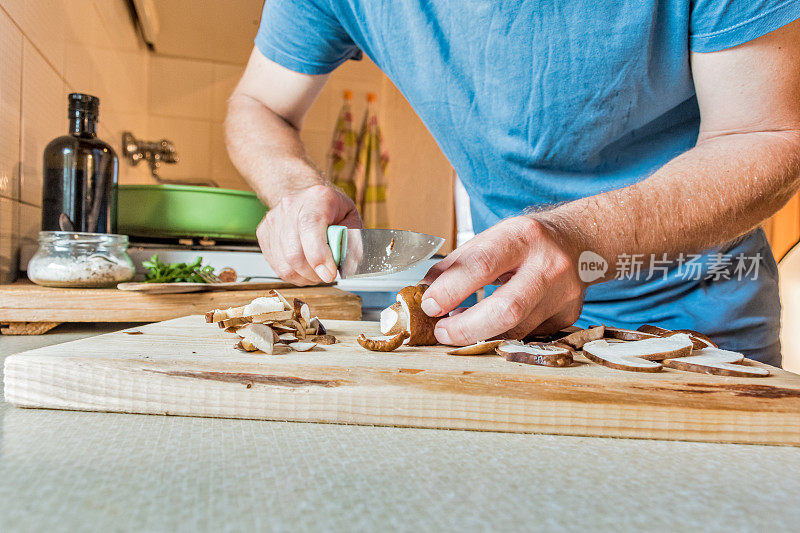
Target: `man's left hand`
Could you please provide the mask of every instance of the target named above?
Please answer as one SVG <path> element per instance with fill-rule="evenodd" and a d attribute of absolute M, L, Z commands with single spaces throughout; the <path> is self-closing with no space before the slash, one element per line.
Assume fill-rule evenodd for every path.
<path fill-rule="evenodd" d="M 435 335 L 439 342 L 450 345 L 466 345 L 497 336 L 519 339 L 532 332 L 547 334 L 573 324 L 580 317 L 586 285 L 578 278 L 576 250 L 572 250 L 565 236 L 557 234 L 555 230 L 528 215 L 524 215 L 504 220 L 473 238 L 430 269 L 423 282 L 431 284 L 423 296 L 422 307 L 429 316 L 442 316 L 451 312 L 469 296 L 488 284 L 502 284 L 494 293 L 463 312 L 441 319 L 436 326 Z"/>

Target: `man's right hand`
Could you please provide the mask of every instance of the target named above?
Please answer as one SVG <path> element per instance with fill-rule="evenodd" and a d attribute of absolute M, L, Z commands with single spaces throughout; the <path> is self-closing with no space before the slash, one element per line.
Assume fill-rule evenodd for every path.
<path fill-rule="evenodd" d="M 327 243 L 327 227 L 331 225 L 342 225 L 351 228 L 363 228 L 361 219 L 352 200 L 332 185 L 316 184 L 286 194 L 271 208 L 258 227 L 257 235 L 263 254 L 276 274 L 286 281 L 302 286 L 334 281 L 337 269 Z"/>

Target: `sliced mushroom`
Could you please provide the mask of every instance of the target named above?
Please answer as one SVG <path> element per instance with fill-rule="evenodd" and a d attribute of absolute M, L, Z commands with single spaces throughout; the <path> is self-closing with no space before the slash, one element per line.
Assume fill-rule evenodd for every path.
<path fill-rule="evenodd" d="M 622 328 L 611 327 L 605 326 L 605 337 L 625 341 L 636 341 L 649 339 L 659 337 L 660 335 L 650 333 L 641 331 Z"/>
<path fill-rule="evenodd" d="M 240 339 L 238 343 L 234 347 L 234 348 L 243 350 L 249 352 L 253 352 L 258 350 L 258 348 L 246 339 Z"/>
<path fill-rule="evenodd" d="M 288 333 L 292 333 L 292 335 L 296 331 L 294 327 L 285 324 L 281 322 L 273 322 L 270 327 L 280 334 Z"/>
<path fill-rule="evenodd" d="M 692 339 L 693 347 L 694 349 L 699 350 L 708 347 L 717 347 L 717 345 L 708 337 L 698 332 L 691 330 L 671 330 L 656 326 L 646 324 L 637 329 L 640 331 L 646 333 L 663 337 L 666 337 L 677 334 L 686 334 Z"/>
<path fill-rule="evenodd" d="M 502 340 L 494 340 L 490 341 L 482 341 L 468 346 L 464 346 L 447 352 L 448 355 L 482 355 L 492 353 L 494 353 L 496 348 L 505 341 Z"/>
<path fill-rule="evenodd" d="M 631 349 L 629 345 L 644 342 L 650 342 L 650 340 L 635 341 L 629 342 L 609 342 L 604 339 L 592 341 L 584 345 L 583 349 L 583 353 L 587 358 L 596 363 L 601 365 L 620 370 L 646 372 L 659 372 L 662 368 L 662 364 L 639 357 L 644 353 L 635 346 Z"/>
<path fill-rule="evenodd" d="M 298 340 L 297 336 L 293 333 L 281 333 L 283 334 L 279 334 L 279 342 L 284 343 L 288 343 L 297 342 Z"/>
<path fill-rule="evenodd" d="M 744 357 L 742 353 L 710 347 L 695 351 L 692 356 L 668 359 L 663 361 L 664 366 L 679 370 L 725 376 L 744 377 L 765 377 L 770 375 L 769 370 L 759 367 L 747 366 L 740 364 Z"/>
<path fill-rule="evenodd" d="M 710 338 L 704 334 L 693 330 L 685 329 L 681 329 L 673 331 L 676 333 L 683 333 L 687 334 L 694 340 L 698 340 L 706 346 L 699 348 L 700 349 L 707 347 L 718 348 L 718 345 Z"/>
<path fill-rule="evenodd" d="M 636 330 L 638 331 L 658 336 L 663 336 L 667 333 L 671 333 L 671 330 L 666 329 L 655 325 L 646 324 L 641 326 Z"/>
<path fill-rule="evenodd" d="M 587 329 L 581 329 L 567 335 L 557 340 L 556 342 L 564 344 L 576 350 L 580 349 L 588 342 L 601 339 L 604 337 L 606 327 L 601 325 Z"/>
<path fill-rule="evenodd" d="M 293 308 L 292 304 L 280 293 L 276 290 L 272 289 L 274 290 L 270 290 L 268 294 L 271 296 L 276 297 L 284 304 L 284 309 L 287 310 L 292 310 Z"/>
<path fill-rule="evenodd" d="M 309 306 L 305 303 L 304 302 L 300 309 L 300 315 L 302 319 L 306 325 L 310 325 L 311 319 L 311 315 Z"/>
<path fill-rule="evenodd" d="M 295 330 L 295 333 L 299 340 L 300 339 L 304 339 L 306 336 L 306 328 L 296 320 L 295 321 L 293 318 L 291 322 Z"/>
<path fill-rule="evenodd" d="M 572 350 L 567 347 L 561 347 L 550 344 L 539 343 L 529 344 L 520 344 L 505 342 L 496 347 L 497 353 L 502 356 L 508 361 L 542 366 L 561 367 L 570 366 L 573 362 Z"/>
<path fill-rule="evenodd" d="M 314 334 L 318 335 L 322 335 L 326 334 L 326 329 L 319 319 L 316 317 L 312 317 L 309 322 L 309 326 L 314 329 Z"/>
<path fill-rule="evenodd" d="M 657 337 L 653 338 L 627 342 L 613 343 L 617 352 L 629 355 L 651 361 L 660 361 L 667 358 L 683 357 L 691 354 L 693 347 L 692 341 L 687 334 L 676 334 L 668 337 Z M 584 353 L 587 347 L 590 343 L 584 346 Z"/>
<path fill-rule="evenodd" d="M 244 318 L 256 323 L 274 322 L 276 321 L 285 320 L 291 317 L 292 313 L 291 311 L 276 311 L 272 312 L 263 313 Z"/>
<path fill-rule="evenodd" d="M 360 334 L 357 338 L 357 342 L 366 349 L 372 351 L 387 352 L 392 351 L 400 347 L 409 336 L 408 331 L 403 331 L 393 336 L 381 336 L 367 337 L 363 334 Z"/>
<path fill-rule="evenodd" d="M 230 307 L 226 309 L 215 309 L 206 313 L 205 316 L 206 322 L 210 323 L 214 323 L 229 319 L 243 317 L 245 306 L 238 307 Z"/>
<path fill-rule="evenodd" d="M 438 343 L 434 335 L 435 324 L 439 321 L 440 317 L 428 317 L 421 308 L 422 296 L 429 286 L 425 284 L 419 284 L 415 286 L 408 286 L 400 290 L 398 293 L 397 299 L 401 307 L 407 318 L 409 337 L 407 343 L 410 346 L 434 345 Z"/>
<path fill-rule="evenodd" d="M 297 298 L 293 298 L 292 307 L 293 313 L 291 318 L 294 320 L 299 322 L 301 319 L 301 307 L 306 303 Z"/>
<path fill-rule="evenodd" d="M 270 327 L 264 324 L 250 324 L 236 331 L 242 338 L 242 345 L 247 350 L 246 343 L 248 343 L 267 354 L 272 354 L 274 350 L 274 346 L 276 339 L 276 334 Z"/>
<path fill-rule="evenodd" d="M 318 345 L 314 342 L 294 342 L 289 344 L 288 343 L 289 348 L 295 351 L 301 352 L 305 352 L 311 350 Z"/>
<path fill-rule="evenodd" d="M 217 276 L 221 282 L 235 282 L 238 278 L 237 272 L 231 267 L 227 267 L 218 272 Z"/>
<path fill-rule="evenodd" d="M 408 329 L 408 324 L 407 315 L 403 310 L 399 301 L 393 304 L 389 307 L 382 310 L 380 314 L 380 332 L 386 335 L 392 335 Z"/>
<path fill-rule="evenodd" d="M 335 336 L 328 334 L 324 334 L 320 335 L 317 335 L 310 338 L 309 341 L 314 342 L 321 345 L 331 345 L 337 342 Z"/>
<path fill-rule="evenodd" d="M 284 306 L 278 297 L 257 297 L 248 304 L 243 307 L 243 316 L 253 316 L 267 313 L 280 312 L 284 311 Z"/>

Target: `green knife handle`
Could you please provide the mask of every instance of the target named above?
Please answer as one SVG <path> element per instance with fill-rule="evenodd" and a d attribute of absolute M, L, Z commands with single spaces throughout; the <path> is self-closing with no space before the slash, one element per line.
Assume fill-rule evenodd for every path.
<path fill-rule="evenodd" d="M 347 246 L 347 227 L 338 225 L 333 225 L 328 227 L 327 232 L 327 240 L 335 262 L 337 266 L 340 264 Z"/>

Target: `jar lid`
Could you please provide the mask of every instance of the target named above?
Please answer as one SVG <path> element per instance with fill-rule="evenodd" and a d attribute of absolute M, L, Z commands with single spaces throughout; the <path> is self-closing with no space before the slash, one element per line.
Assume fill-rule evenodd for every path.
<path fill-rule="evenodd" d="M 66 244 L 70 243 L 81 244 L 100 244 L 112 246 L 127 246 L 129 240 L 127 235 L 99 233 L 77 232 L 51 231 L 40 231 L 38 239 L 40 243 L 53 243 Z"/>

